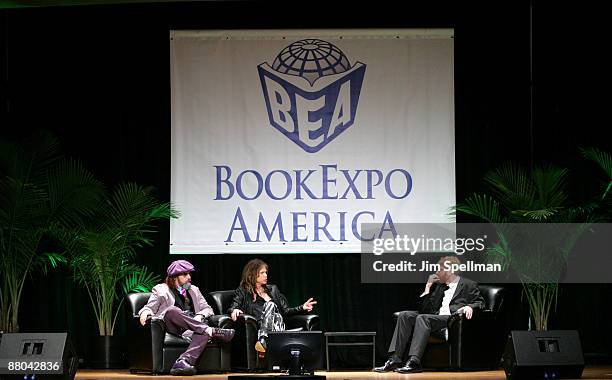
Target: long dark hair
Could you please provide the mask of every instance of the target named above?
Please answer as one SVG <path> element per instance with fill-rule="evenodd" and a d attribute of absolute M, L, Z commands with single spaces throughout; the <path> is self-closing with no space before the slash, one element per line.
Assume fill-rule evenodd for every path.
<path fill-rule="evenodd" d="M 171 276 L 173 277 L 168 276 L 165 278 L 165 282 L 167 286 L 171 289 L 173 289 L 176 287 L 176 283 L 175 282 L 178 276 Z"/>
<path fill-rule="evenodd" d="M 263 260 L 257 259 L 252 259 L 245 265 L 243 269 L 240 283 L 240 287 L 244 289 L 250 293 L 255 293 L 257 276 L 259 271 L 262 266 L 268 269 L 268 265 Z"/>

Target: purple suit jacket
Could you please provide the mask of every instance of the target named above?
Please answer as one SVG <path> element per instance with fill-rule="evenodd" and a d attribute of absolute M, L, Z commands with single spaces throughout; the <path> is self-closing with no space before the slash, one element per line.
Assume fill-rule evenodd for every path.
<path fill-rule="evenodd" d="M 139 316 L 145 311 L 152 315 L 153 319 L 163 319 L 166 312 L 169 308 L 175 305 L 175 297 L 169 287 L 164 283 L 156 285 L 152 290 L 152 293 L 146 305 L 138 312 Z M 201 315 L 206 318 L 214 314 L 212 307 L 207 302 L 197 286 L 192 285 L 189 291 L 188 291 L 193 301 L 194 310 L 196 315 Z M 193 332 L 188 330 L 182 334 L 184 337 L 191 336 Z"/>

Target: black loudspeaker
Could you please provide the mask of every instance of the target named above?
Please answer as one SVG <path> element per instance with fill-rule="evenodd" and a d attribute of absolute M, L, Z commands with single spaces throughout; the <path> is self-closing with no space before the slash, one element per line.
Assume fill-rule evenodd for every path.
<path fill-rule="evenodd" d="M 74 380 L 78 365 L 78 358 L 70 341 L 67 333 L 9 333 L 1 335 L 0 346 L 0 379 L 55 379 Z"/>
<path fill-rule="evenodd" d="M 584 361 L 578 332 L 574 330 L 560 330 L 556 331 L 512 331 L 509 335 L 503 357 L 503 365 L 507 379 L 559 379 L 566 378 L 577 379 L 581 377 L 584 366 Z"/>

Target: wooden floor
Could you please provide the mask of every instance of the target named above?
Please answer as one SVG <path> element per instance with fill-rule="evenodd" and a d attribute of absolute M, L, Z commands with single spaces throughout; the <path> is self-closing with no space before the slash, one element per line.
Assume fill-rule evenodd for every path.
<path fill-rule="evenodd" d="M 324 375 L 329 379 L 337 379 L 341 380 L 350 379 L 358 380 L 367 379 L 404 380 L 408 379 L 412 380 L 421 379 L 443 379 L 447 380 L 464 379 L 481 379 L 492 380 L 505 379 L 505 375 L 502 369 L 497 371 L 459 372 L 427 372 L 416 374 L 404 375 L 391 372 L 382 374 L 367 371 L 351 372 L 338 371 L 324 372 L 317 372 L 318 375 Z M 127 379 L 140 380 L 138 379 L 165 380 L 175 380 L 181 377 L 160 375 L 154 376 L 130 374 L 128 370 L 79 370 L 76 375 L 75 379 L 84 380 Z M 612 379 L 612 366 L 593 366 L 585 368 L 582 379 Z M 183 377 L 193 379 L 227 379 L 227 375 L 246 375 L 243 373 L 232 374 L 200 375 L 190 377 Z"/>

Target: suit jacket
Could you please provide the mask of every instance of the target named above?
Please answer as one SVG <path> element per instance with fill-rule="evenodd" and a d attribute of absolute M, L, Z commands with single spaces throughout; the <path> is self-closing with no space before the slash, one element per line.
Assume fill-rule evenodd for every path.
<path fill-rule="evenodd" d="M 175 296 L 169 287 L 164 283 L 156 285 L 152 290 L 152 293 L 146 305 L 137 313 L 140 315 L 145 311 L 149 312 L 153 315 L 153 319 L 163 319 L 166 312 L 170 307 L 175 305 Z M 201 315 L 206 318 L 214 314 L 212 307 L 207 302 L 197 286 L 192 285 L 188 292 L 189 292 L 193 301 L 194 311 L 196 315 Z"/>
<path fill-rule="evenodd" d="M 476 282 L 461 276 L 460 278 L 449 306 L 451 314 L 455 313 L 460 308 L 464 306 L 469 306 L 476 311 L 484 308 L 484 300 L 480 293 Z M 444 295 L 445 288 L 444 284 L 436 283 L 430 289 L 429 294 L 422 297 L 419 313 L 424 314 L 437 314 L 441 308 Z"/>
<path fill-rule="evenodd" d="M 250 314 L 258 320 L 262 315 L 254 315 L 254 307 L 253 294 L 247 292 L 245 288 L 240 287 L 235 290 L 233 300 L 227 312 L 230 315 L 235 308 L 241 310 L 246 314 Z M 266 291 L 278 308 L 281 315 L 284 317 L 302 313 L 303 309 L 302 305 L 295 307 L 289 307 L 286 297 L 282 294 L 276 285 L 265 285 Z"/>

